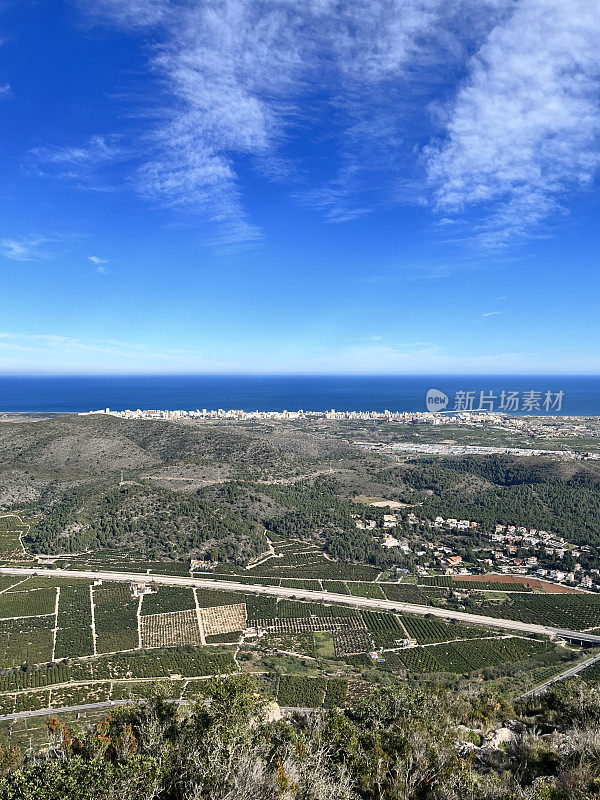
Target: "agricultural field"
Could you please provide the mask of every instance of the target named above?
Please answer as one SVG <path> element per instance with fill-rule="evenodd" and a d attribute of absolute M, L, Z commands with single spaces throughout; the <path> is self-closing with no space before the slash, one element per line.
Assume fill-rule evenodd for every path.
<path fill-rule="evenodd" d="M 391 614 L 376 612 L 362 611 L 362 617 L 369 632 L 376 646 L 383 648 L 392 648 L 397 645 L 399 641 L 407 638 L 407 634 L 404 626 L 397 616 Z"/>
<path fill-rule="evenodd" d="M 241 631 L 246 627 L 246 607 L 244 603 L 238 603 L 233 605 L 219 606 L 211 608 L 200 608 L 199 615 L 205 636 L 210 636 Z"/>
<path fill-rule="evenodd" d="M 169 612 L 177 612 L 195 609 L 195 602 L 193 589 L 185 587 L 159 585 L 153 593 L 144 595 L 143 598 L 140 613 L 143 615 L 159 614 Z"/>
<path fill-rule="evenodd" d="M 348 685 L 348 681 L 344 679 L 332 678 L 327 680 L 327 684 L 323 704 L 326 708 L 344 707 L 347 695 Z"/>
<path fill-rule="evenodd" d="M 180 647 L 175 648 L 102 656 L 95 659 L 47 664 L 31 670 L 11 669 L 0 675 L 0 694 L 38 688 L 45 688 L 57 684 L 125 679 L 168 678 L 175 673 L 184 677 L 208 676 L 218 674 L 229 674 L 238 670 L 231 653 L 214 647 Z"/>
<path fill-rule="evenodd" d="M 241 602 L 241 596 L 239 592 L 225 591 L 209 589 L 197 588 L 193 590 L 194 594 L 197 599 L 197 604 L 200 608 L 207 607 L 211 607 L 231 605 Z"/>
<path fill-rule="evenodd" d="M 354 583 L 350 582 L 347 584 L 351 595 L 375 599 L 381 599 L 385 601 L 386 597 L 381 586 L 375 583 L 359 583 L 361 582 Z"/>
<path fill-rule="evenodd" d="M 382 583 L 380 586 L 384 593 L 386 599 L 395 602 L 403 602 L 424 605 L 428 604 L 432 593 L 430 589 L 428 592 L 416 586 L 404 584 L 398 585 L 394 584 Z"/>
<path fill-rule="evenodd" d="M 315 631 L 313 634 L 314 652 L 315 656 L 321 658 L 331 658 L 335 657 L 334 640 L 334 634 L 329 631 Z"/>
<path fill-rule="evenodd" d="M 14 591 L 8 590 L 0 594 L 0 619 L 49 615 L 54 615 L 55 611 L 57 592 L 57 588 L 46 588 L 28 591 L 20 591 L 18 586 Z"/>
<path fill-rule="evenodd" d="M 527 595 L 512 595 L 509 602 L 498 604 L 491 602 L 482 602 L 481 607 L 481 613 L 490 616 L 511 619 L 526 622 L 537 623 L 574 630 L 583 630 L 600 626 L 600 596 L 588 594 L 536 594 Z"/>
<path fill-rule="evenodd" d="M 524 583 L 514 581 L 510 582 L 488 580 L 490 581 L 480 580 L 456 579 L 450 576 L 437 576 L 435 577 L 420 577 L 418 580 L 418 585 L 426 587 L 446 587 L 461 591 L 464 590 L 481 590 L 507 592 L 505 591 L 531 593 L 533 589 Z"/>
<path fill-rule="evenodd" d="M 111 699 L 111 683 L 95 684 L 88 686 L 59 687 L 49 690 L 49 706 L 55 708 L 65 707 L 82 704 L 87 704 L 100 702 L 104 702 Z"/>
<path fill-rule="evenodd" d="M 60 588 L 58 607 L 56 639 L 54 654 L 55 659 L 90 655 L 94 655 L 94 644 L 92 631 L 91 600 L 90 585 L 76 585 L 74 586 L 64 586 Z"/>
<path fill-rule="evenodd" d="M 15 588 L 18 584 L 22 586 L 26 582 L 22 578 L 14 577 L 10 576 L 0 575 L 0 593 L 12 588 Z"/>
<path fill-rule="evenodd" d="M 133 598 L 128 584 L 120 584 L 114 583 L 101 586 L 93 586 L 93 600 L 95 608 L 95 614 L 96 644 L 98 653 L 107 653 L 133 649 L 139 647 L 137 611 L 139 601 Z"/>
<path fill-rule="evenodd" d="M 511 663 L 525 660 L 533 656 L 550 650 L 550 644 L 544 642 L 516 637 L 504 637 L 495 639 L 485 639 L 435 645 L 428 647 L 407 648 L 392 654 L 385 654 L 386 661 L 390 661 L 390 667 L 394 670 L 395 656 L 401 661 L 409 672 L 435 672 L 470 673 L 483 668 L 497 666 L 504 663 Z"/>
<path fill-rule="evenodd" d="M 325 698 L 326 684 L 326 678 L 317 678 L 289 675 L 282 675 L 279 680 L 277 692 L 277 701 L 281 707 L 308 707 L 312 708 L 321 706 Z"/>
<path fill-rule="evenodd" d="M 313 632 L 307 631 L 292 633 L 286 633 L 269 631 L 263 635 L 260 641 L 261 647 L 274 651 L 282 651 L 288 653 L 294 653 L 300 656 L 315 657 L 315 641 Z"/>
<path fill-rule="evenodd" d="M 328 580 L 324 580 L 320 583 L 322 583 L 323 589 L 329 592 L 340 594 L 351 594 L 347 585 L 344 581 Z"/>
<path fill-rule="evenodd" d="M 430 644 L 460 639 L 479 638 L 491 633 L 484 628 L 479 626 L 471 626 L 453 622 L 446 623 L 433 618 L 405 615 L 401 616 L 402 623 L 410 638 L 415 639 L 418 644 Z"/>
<path fill-rule="evenodd" d="M 0 620 L 0 670 L 27 664 L 38 664 L 52 660 L 53 638 L 52 626 L 54 621 L 52 617 L 29 617 L 29 618 L 6 620 Z"/>
<path fill-rule="evenodd" d="M 0 515 L 0 559 L 10 559 L 23 556 L 24 552 L 21 542 L 20 535 L 25 533 L 29 526 L 23 522 L 20 517 L 13 515 Z"/>
<path fill-rule="evenodd" d="M 152 648 L 168 647 L 184 645 L 202 645 L 202 639 L 198 623 L 198 616 L 195 609 L 155 614 L 147 614 L 140 617 L 140 635 L 141 647 Z"/>

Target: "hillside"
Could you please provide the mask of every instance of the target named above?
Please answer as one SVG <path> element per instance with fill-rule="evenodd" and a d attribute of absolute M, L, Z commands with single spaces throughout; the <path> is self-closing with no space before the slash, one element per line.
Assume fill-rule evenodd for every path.
<path fill-rule="evenodd" d="M 456 800 L 467 797 L 472 800 L 588 800 L 599 795 L 598 742 L 600 719 L 600 693 L 581 684 L 554 690 L 545 696 L 512 706 L 494 694 L 446 692 L 436 688 L 418 688 L 404 685 L 375 690 L 345 710 L 301 713 L 282 720 L 278 706 L 264 700 L 251 680 L 238 678 L 205 683 L 197 704 L 176 706 L 157 699 L 147 705 L 117 708 L 87 728 L 50 717 L 45 738 L 38 751 L 3 750 L 0 766 L 0 799 L 11 800 L 18 798 L 122 800 L 267 800 L 301 798 L 313 800 Z"/>

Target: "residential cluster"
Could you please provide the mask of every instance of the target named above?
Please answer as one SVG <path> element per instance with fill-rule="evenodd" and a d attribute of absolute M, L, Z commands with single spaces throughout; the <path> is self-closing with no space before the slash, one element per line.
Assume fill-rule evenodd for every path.
<path fill-rule="evenodd" d="M 578 453 L 568 450 L 556 450 L 473 445 L 460 445 L 444 443 L 439 444 L 421 443 L 396 443 L 390 444 L 376 443 L 354 442 L 354 444 L 368 449 L 390 454 L 395 454 L 399 452 L 434 455 L 479 455 L 506 454 L 520 456 L 554 455 L 564 459 L 600 458 L 600 454 Z"/>
<path fill-rule="evenodd" d="M 377 521 L 354 515 L 357 528 L 373 532 L 385 548 L 397 548 L 405 554 L 414 554 L 417 574 L 423 577 L 439 575 L 479 575 L 487 573 L 524 575 L 592 590 L 600 591 L 600 569 L 587 569 L 577 560 L 584 555 L 588 561 L 593 549 L 588 545 L 574 546 L 556 533 L 512 525 L 497 524 L 493 531 L 484 531 L 481 523 L 472 520 L 438 517 L 432 520 L 419 518 L 413 511 L 401 516 L 397 513 L 384 513 L 379 525 Z M 468 562 L 457 550 L 465 551 L 453 545 L 450 538 L 430 540 L 419 533 L 414 536 L 401 536 L 397 530 L 401 524 L 443 532 L 458 532 L 479 531 L 490 543 L 470 546 Z M 401 504 L 389 500 L 369 504 L 375 507 L 388 507 L 391 511 L 400 508 Z"/>

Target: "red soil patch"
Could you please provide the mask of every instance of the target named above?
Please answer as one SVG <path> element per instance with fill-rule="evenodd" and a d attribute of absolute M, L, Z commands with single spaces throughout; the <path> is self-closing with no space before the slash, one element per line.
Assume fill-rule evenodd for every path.
<path fill-rule="evenodd" d="M 532 589 L 541 589 L 548 593 L 582 593 L 576 588 L 550 583 L 550 582 L 526 576 L 499 574 L 487 574 L 488 575 L 453 576 L 453 581 L 459 581 L 463 580 L 467 581 L 484 582 L 504 583 L 509 584 L 521 584 Z"/>

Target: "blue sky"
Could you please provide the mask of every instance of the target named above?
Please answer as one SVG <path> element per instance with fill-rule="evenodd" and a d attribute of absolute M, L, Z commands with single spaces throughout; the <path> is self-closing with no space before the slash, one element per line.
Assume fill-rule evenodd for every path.
<path fill-rule="evenodd" d="M 600 161 L 600 0 L 219 0 L 25 0 L 0 3 L 0 157 L 2 161 L 0 240 L 0 371 L 5 373 L 136 372 L 334 372 L 344 373 L 507 372 L 600 372 L 598 177 Z"/>

